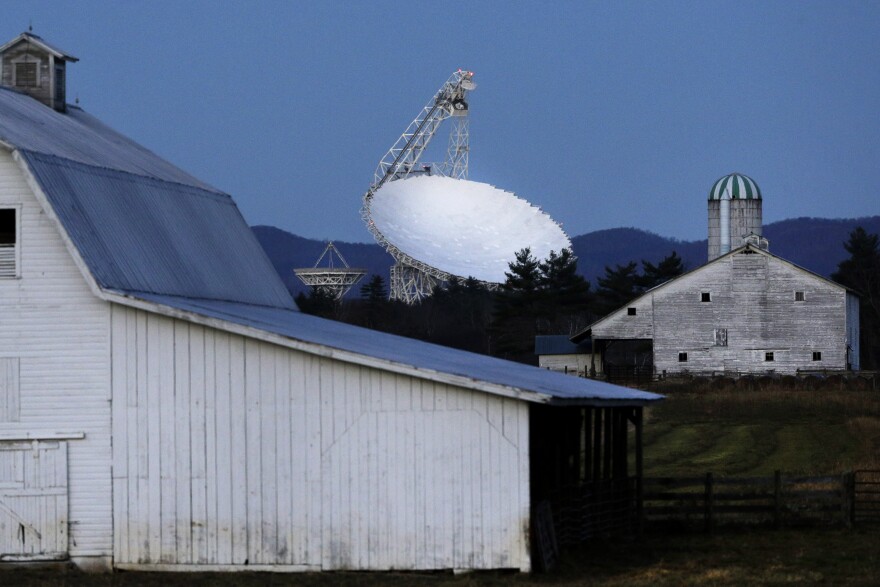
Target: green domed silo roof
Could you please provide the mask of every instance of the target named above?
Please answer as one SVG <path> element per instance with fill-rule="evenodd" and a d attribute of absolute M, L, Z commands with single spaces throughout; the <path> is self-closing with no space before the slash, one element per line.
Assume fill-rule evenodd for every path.
<path fill-rule="evenodd" d="M 759 187 L 751 178 L 745 175 L 737 173 L 732 173 L 718 179 L 712 187 L 709 193 L 709 200 L 720 200 L 725 193 L 729 193 L 730 199 L 762 199 Z"/>

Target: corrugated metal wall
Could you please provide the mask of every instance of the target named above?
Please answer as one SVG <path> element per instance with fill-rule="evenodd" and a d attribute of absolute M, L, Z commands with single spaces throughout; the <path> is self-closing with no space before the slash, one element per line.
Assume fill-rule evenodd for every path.
<path fill-rule="evenodd" d="M 250 568 L 357 569 L 529 568 L 528 537 L 529 493 L 527 403 L 327 359 L 181 321 L 120 306 L 112 306 L 115 560 L 117 564 L 246 565 Z"/>
<path fill-rule="evenodd" d="M 110 456 L 109 306 L 91 293 L 53 226 L 32 195 L 19 169 L 7 152 L 0 150 L 0 205 L 21 205 L 21 279 L 0 279 L 0 357 L 18 358 L 19 422 L 0 422 L 0 434 L 7 438 L 24 434 L 32 437 L 62 431 L 85 432 L 85 438 L 68 442 L 69 475 L 70 552 L 71 556 L 110 555 L 112 544 Z"/>

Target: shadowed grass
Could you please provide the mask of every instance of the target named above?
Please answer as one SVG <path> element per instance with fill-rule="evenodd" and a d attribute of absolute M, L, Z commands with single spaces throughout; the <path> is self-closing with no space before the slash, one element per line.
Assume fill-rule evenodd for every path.
<path fill-rule="evenodd" d="M 648 409 L 644 434 L 646 476 L 694 476 L 711 472 L 721 475 L 769 475 L 778 469 L 790 474 L 834 474 L 852 469 L 877 467 L 880 450 L 880 392 L 848 390 L 799 390 L 766 388 L 754 390 L 728 388 L 720 390 L 668 391 L 667 399 L 659 405 Z"/>
<path fill-rule="evenodd" d="M 663 534 L 649 535 L 639 541 L 611 541 L 592 544 L 565 553 L 559 568 L 545 575 L 523 575 L 515 573 L 493 572 L 454 576 L 450 574 L 390 573 L 269 574 L 263 573 L 212 574 L 206 573 L 120 573 L 109 575 L 87 575 L 74 571 L 63 572 L 0 570 L 0 584 L 39 587 L 62 585 L 69 587 L 191 587 L 195 585 L 216 585 L 222 587 L 426 586 L 453 587 L 510 585 L 523 587 L 593 585 L 604 587 L 631 586 L 823 584 L 836 585 L 875 585 L 880 573 L 880 535 L 877 531 L 829 529 L 802 529 L 798 530 L 725 530 L 710 536 L 701 534 L 667 535 Z"/>

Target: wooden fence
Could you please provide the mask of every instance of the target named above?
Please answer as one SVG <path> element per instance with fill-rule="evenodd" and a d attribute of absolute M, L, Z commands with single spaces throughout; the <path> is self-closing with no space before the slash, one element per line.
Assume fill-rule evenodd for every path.
<path fill-rule="evenodd" d="M 822 522 L 850 525 L 854 522 L 856 475 L 851 472 L 836 476 L 786 477 L 778 471 L 771 477 L 716 477 L 711 472 L 702 477 L 680 478 L 644 478 L 643 486 L 642 524 L 669 522 L 700 524 L 709 532 L 718 524 L 771 524 L 775 526 Z"/>
<path fill-rule="evenodd" d="M 853 481 L 853 501 L 852 522 L 859 525 L 870 524 L 880 524 L 880 470 L 855 470 Z"/>
<path fill-rule="evenodd" d="M 636 534 L 653 525 L 670 524 L 702 527 L 709 533 L 718 525 L 766 524 L 777 527 L 812 524 L 863 525 L 880 523 L 880 470 L 858 470 L 830 476 L 783 476 L 779 470 L 769 477 L 717 477 L 710 473 L 700 477 L 664 478 L 634 478 L 594 482 L 562 488 L 548 499 L 537 504 L 533 526 L 538 568 L 549 569 L 556 564 L 560 549 L 601 537 Z"/>

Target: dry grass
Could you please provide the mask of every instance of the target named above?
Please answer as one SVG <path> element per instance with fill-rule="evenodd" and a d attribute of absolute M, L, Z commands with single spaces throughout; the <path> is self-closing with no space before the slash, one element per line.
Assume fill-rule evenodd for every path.
<path fill-rule="evenodd" d="M 675 476 L 700 475 L 710 471 L 720 475 L 769 475 L 778 469 L 790 474 L 836 474 L 847 470 L 880 467 L 880 392 L 861 390 L 798 390 L 767 384 L 759 388 L 745 390 L 730 385 L 717 390 L 708 385 L 696 390 L 667 389 L 667 398 L 661 405 L 649 409 L 645 432 L 645 475 L 650 476 Z"/>
<path fill-rule="evenodd" d="M 771 530 L 727 531 L 708 536 L 700 534 L 669 535 L 650 535 L 639 541 L 594 544 L 566 553 L 557 571 L 543 575 L 525 575 L 495 572 L 454 576 L 450 574 L 343 573 L 276 575 L 262 573 L 210 574 L 121 573 L 92 576 L 76 572 L 0 571 L 0 584 L 28 587 L 46 587 L 60 585 L 71 587 L 171 587 L 201 585 L 225 587 L 423 586 L 458 587 L 511 585 L 524 587 L 592 585 L 603 586 L 832 584 L 837 585 L 875 585 L 880 574 L 880 532 L 866 530 L 811 529 L 775 531 Z"/>

